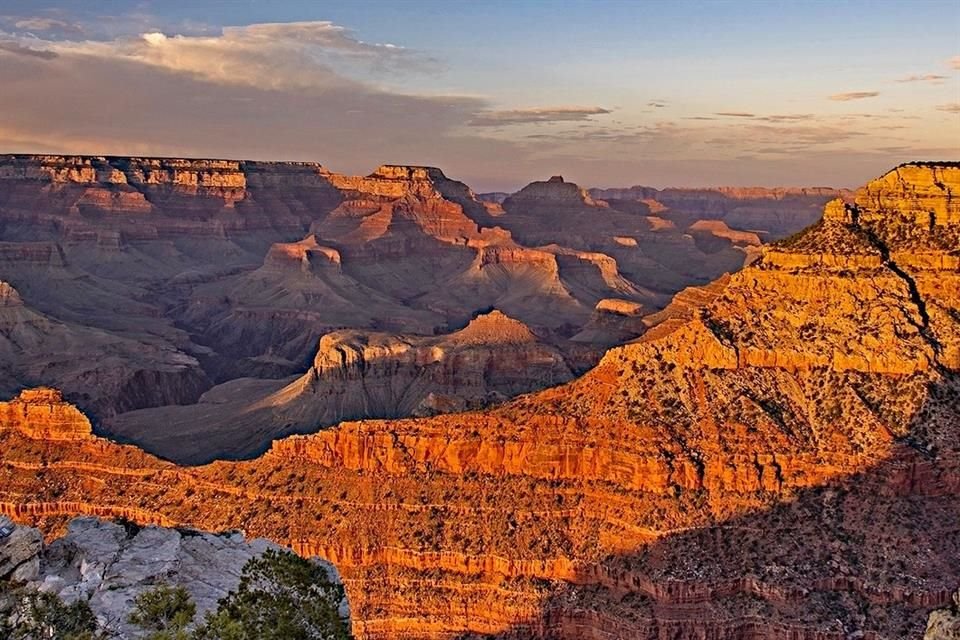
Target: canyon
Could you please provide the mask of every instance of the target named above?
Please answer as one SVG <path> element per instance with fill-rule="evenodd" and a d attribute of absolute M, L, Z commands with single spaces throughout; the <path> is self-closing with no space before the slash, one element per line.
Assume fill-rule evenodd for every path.
<path fill-rule="evenodd" d="M 91 274 L 78 280 L 114 299 L 117 318 L 154 318 L 140 329 L 92 315 L 90 325 L 113 336 L 165 345 L 205 375 L 225 403 L 258 402 L 254 393 L 223 390 L 254 370 L 281 379 L 306 358 L 304 329 L 327 335 L 304 377 L 261 391 L 263 397 L 346 396 L 392 414 L 376 420 L 311 412 L 309 420 L 347 420 L 325 430 L 277 439 L 257 458 L 183 467 L 133 446 L 138 431 L 164 429 L 166 417 L 113 442 L 77 409 L 69 390 L 25 389 L 0 407 L 0 512 L 54 536 L 78 513 L 214 531 L 236 528 L 334 563 L 344 580 L 357 638 L 699 638 L 890 639 L 922 636 L 930 611 L 948 607 L 960 581 L 960 163 L 914 163 L 899 166 L 853 193 L 586 191 L 555 177 L 506 197 L 483 200 L 429 169 L 385 167 L 365 178 L 328 177 L 320 168 L 260 166 L 213 169 L 105 159 L 88 164 L 14 159 L 0 176 L 37 182 L 3 191 L 4 237 L 18 243 L 54 242 L 70 264 Z M 60 234 L 71 215 L 46 206 L 27 224 L 14 221 L 42 189 L 59 194 L 55 180 L 97 181 L 61 199 L 93 228 L 133 226 L 146 214 L 160 241 L 135 242 L 127 286 L 173 305 L 153 317 L 103 282 L 113 267 L 85 240 L 73 254 Z M 544 389 L 486 407 L 432 416 L 451 382 L 444 362 L 470 348 L 486 372 L 492 343 L 504 359 L 481 381 L 470 372 L 469 397 L 530 392 L 512 385 L 511 357 L 523 368 L 542 366 Z M 354 312 L 362 326 L 334 329 L 305 308 L 316 290 L 336 309 L 351 306 L 340 276 L 382 293 Z M 57 251 L 32 248 L 12 268 L 6 299 L 50 313 L 14 276 L 37 259 L 51 287 Z M 297 219 L 322 200 L 331 212 L 279 240 L 264 231 L 287 217 L 261 217 L 256 201 L 272 198 Z M 198 199 L 180 229 L 211 230 L 208 244 L 183 239 L 158 209 L 185 196 L 168 185 L 195 190 Z M 147 277 L 161 246 L 182 267 L 202 253 L 203 266 L 166 274 L 171 289 L 160 292 Z M 736 226 L 755 217 L 750 198 L 786 204 L 769 230 Z M 386 391 L 378 352 L 391 353 L 389 385 L 417 384 L 408 406 Z M 63 286 L 50 297 L 71 314 L 92 303 Z M 443 351 L 423 386 L 408 369 L 436 350 Z M 399 302 L 406 312 L 375 323 L 358 314 Z M 714 208 L 715 218 L 671 214 L 681 201 Z M 26 378 L 13 367 L 3 375 L 23 386 L 60 385 Z M 811 196 L 823 200 L 819 219 L 804 219 Z M 267 318 L 273 335 L 264 343 L 250 333 Z M 48 215 L 51 238 L 28 235 Z M 226 344 L 217 341 L 226 325 L 239 327 Z M 788 238 L 760 245 L 761 232 Z M 803 218 L 803 230 L 781 226 Z"/>
<path fill-rule="evenodd" d="M 807 226 L 830 197 L 850 195 L 836 190 L 653 190 L 639 187 L 607 193 L 590 192 L 559 177 L 533 183 L 498 202 L 487 200 L 436 168 L 384 164 L 368 176 L 344 176 L 313 163 L 86 156 L 5 155 L 0 162 L 0 397 L 11 398 L 22 389 L 50 385 L 90 417 L 98 434 L 133 443 L 175 461 L 190 463 L 260 454 L 276 436 L 316 430 L 344 419 L 398 417 L 489 406 L 512 396 L 563 382 L 595 365 L 606 349 L 637 337 L 649 328 L 644 319 L 663 309 L 677 291 L 708 282 L 757 258 L 762 243 Z M 497 341 L 497 331 L 487 338 L 487 349 L 444 346 L 473 321 L 494 312 L 523 325 L 526 339 Z M 352 387 L 389 374 L 390 397 L 343 400 Z M 516 372 L 536 361 L 544 370 L 520 383 Z M 327 395 L 324 379 L 354 381 Z M 440 363 L 429 377 L 413 371 L 428 360 Z M 330 349 L 361 353 L 357 358 L 329 358 Z M 292 392 L 288 386 L 321 385 L 308 394 Z M 297 381 L 312 374 L 318 382 Z"/>

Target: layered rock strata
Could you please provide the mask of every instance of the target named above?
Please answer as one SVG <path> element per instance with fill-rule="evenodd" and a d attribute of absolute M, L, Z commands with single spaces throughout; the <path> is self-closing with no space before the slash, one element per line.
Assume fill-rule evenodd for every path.
<path fill-rule="evenodd" d="M 960 272 L 948 267 L 960 248 L 954 223 L 919 225 L 912 195 L 922 183 L 948 201 L 960 183 L 960 172 L 951 165 L 915 165 L 911 182 L 881 177 L 858 194 L 855 205 L 831 207 L 838 215 L 771 249 L 757 263 L 704 289 L 690 290 L 637 341 L 611 350 L 594 370 L 571 383 L 514 400 L 494 410 L 420 419 L 351 422 L 318 434 L 280 440 L 260 459 L 185 469 L 104 440 L 48 442 L 17 428 L 0 429 L 0 511 L 54 531 L 65 514 L 91 509 L 140 510 L 141 521 L 165 519 L 213 530 L 235 526 L 335 562 L 348 588 L 356 636 L 370 638 L 458 638 L 483 634 L 519 638 L 713 638 L 888 639 L 921 636 L 930 610 L 946 606 L 960 579 L 960 539 L 956 535 L 960 486 L 960 361 Z M 769 260 L 769 255 L 828 255 L 851 256 L 851 261 Z M 875 253 L 880 262 L 857 263 L 852 257 Z"/>
<path fill-rule="evenodd" d="M 123 332 L 116 332 L 59 320 L 33 308 L 25 302 L 21 293 L 8 283 L 0 281 L 0 391 L 5 395 L 14 393 L 26 386 L 41 385 L 56 385 L 72 400 L 101 417 L 109 416 L 128 410 L 162 405 L 194 402 L 210 384 L 197 359 L 152 336 L 143 338 Z"/>
<path fill-rule="evenodd" d="M 46 388 L 36 388 L 22 391 L 14 400 L 0 404 L 0 422 L 7 428 L 17 429 L 32 438 L 42 440 L 80 440 L 89 439 L 92 433 L 92 427 L 88 419 L 73 406 L 64 402 L 61 394 L 58 390 Z"/>
<path fill-rule="evenodd" d="M 820 187 L 804 188 L 719 187 L 710 189 L 655 188 L 640 186 L 627 188 L 591 189 L 590 194 L 594 199 L 602 200 L 618 208 L 633 208 L 680 226 L 685 227 L 704 219 L 718 219 L 737 229 L 762 232 L 774 239 L 794 232 L 816 221 L 825 202 L 835 198 L 849 199 L 853 196 L 851 191 Z"/>

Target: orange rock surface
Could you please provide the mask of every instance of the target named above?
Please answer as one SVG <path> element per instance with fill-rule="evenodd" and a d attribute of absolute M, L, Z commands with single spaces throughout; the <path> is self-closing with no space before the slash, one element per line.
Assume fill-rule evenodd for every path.
<path fill-rule="evenodd" d="M 15 429 L 31 438 L 41 440 L 89 440 L 92 436 L 92 427 L 88 419 L 74 407 L 64 402 L 61 394 L 58 390 L 45 388 L 23 390 L 15 400 L 0 404 L 0 422 L 7 428 Z"/>
<path fill-rule="evenodd" d="M 885 639 L 920 637 L 930 610 L 946 605 L 960 580 L 960 439 L 960 271 L 941 267 L 950 260 L 899 261 L 899 256 L 955 257 L 960 247 L 954 221 L 931 227 L 918 218 L 912 194 L 933 184 L 946 200 L 960 184 L 946 166 L 919 165 L 898 171 L 917 183 L 883 177 L 859 192 L 849 221 L 827 219 L 771 249 L 759 262 L 706 288 L 689 290 L 650 321 L 651 329 L 635 342 L 610 350 L 597 367 L 572 383 L 519 398 L 493 410 L 419 419 L 350 422 L 315 435 L 287 437 L 259 459 L 182 468 L 99 438 L 53 442 L 12 421 L 0 429 L 0 511 L 54 532 L 67 514 L 92 512 L 215 530 L 242 526 L 248 535 L 266 536 L 335 562 L 346 582 L 355 634 L 363 638 L 464 638 L 482 634 L 519 638 L 706 638 Z M 770 255 L 879 255 L 880 263 L 768 260 Z"/>

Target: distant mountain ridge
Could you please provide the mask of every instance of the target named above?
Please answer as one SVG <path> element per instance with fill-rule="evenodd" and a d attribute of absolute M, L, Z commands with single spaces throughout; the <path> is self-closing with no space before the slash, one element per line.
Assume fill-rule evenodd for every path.
<path fill-rule="evenodd" d="M 827 198 L 818 194 L 781 202 L 750 200 L 753 231 L 735 226 L 733 212 L 720 221 L 696 208 L 659 213 L 643 201 L 604 201 L 560 177 L 532 184 L 498 204 L 480 200 L 469 187 L 433 167 L 384 164 L 365 177 L 336 174 L 317 163 L 102 156 L 0 155 L 0 277 L 16 294 L 17 303 L 0 306 L 1 396 L 9 397 L 26 386 L 53 385 L 90 415 L 106 434 L 117 416 L 143 409 L 196 404 L 205 393 L 237 379 L 253 379 L 258 390 L 309 370 L 321 337 L 337 330 L 426 337 L 452 333 L 478 314 L 495 309 L 526 325 L 544 346 L 562 354 L 567 369 L 577 374 L 595 363 L 607 347 L 637 337 L 647 326 L 614 312 L 628 307 L 644 315 L 663 309 L 674 292 L 738 269 L 756 257 L 762 240 L 799 230 Z"/>

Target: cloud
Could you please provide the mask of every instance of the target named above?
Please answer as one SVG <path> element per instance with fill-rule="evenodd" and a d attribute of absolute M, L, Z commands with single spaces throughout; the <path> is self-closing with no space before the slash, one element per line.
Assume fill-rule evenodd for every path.
<path fill-rule="evenodd" d="M 853 92 L 849 92 L 834 94 L 829 96 L 828 99 L 834 101 L 849 101 L 872 98 L 880 95 L 879 91 L 857 91 Z"/>
<path fill-rule="evenodd" d="M 812 181 L 854 184 L 888 166 L 892 159 L 872 151 L 879 145 L 911 145 L 901 133 L 891 134 L 888 121 L 833 115 L 725 112 L 659 122 L 655 115 L 670 112 L 640 101 L 642 116 L 632 119 L 617 106 L 549 106 L 499 110 L 485 97 L 439 94 L 407 89 L 410 73 L 428 73 L 441 64 L 427 54 L 388 43 L 367 43 L 347 28 L 328 22 L 252 25 L 211 30 L 206 25 L 159 29 L 153 17 L 127 15 L 99 25 L 82 22 L 89 35 L 73 42 L 54 33 L 29 36 L 0 35 L 0 149 L 12 152 L 78 153 L 304 160 L 321 161 L 335 171 L 364 174 L 384 160 L 435 165 L 483 190 L 509 190 L 551 166 L 583 184 L 631 184 L 639 177 L 661 184 L 803 183 Z"/>
<path fill-rule="evenodd" d="M 0 50 L 0 147 L 12 152 L 55 151 L 70 153 L 129 154 L 307 160 L 322 161 L 341 171 L 365 173 L 388 156 L 399 162 L 451 165 L 448 160 L 470 146 L 447 142 L 474 114 L 489 107 L 485 99 L 468 96 L 423 94 L 388 90 L 354 72 L 358 64 L 366 70 L 372 64 L 400 64 L 410 52 L 392 46 L 363 43 L 333 25 L 314 28 L 298 24 L 291 27 L 240 28 L 218 37 L 149 36 L 94 42 L 67 42 L 25 38 Z M 510 143 L 494 142 L 497 157 L 506 156 Z M 26 48 L 26 44 L 49 49 L 44 53 Z"/>
<path fill-rule="evenodd" d="M 356 39 L 348 29 L 327 21 L 252 24 L 246 26 L 224 27 L 219 35 L 167 35 L 158 31 L 144 33 L 138 37 L 124 37 L 106 41 L 52 42 L 50 48 L 59 53 L 131 61 L 179 73 L 188 73 L 212 82 L 279 89 L 321 87 L 330 83 L 333 66 L 351 72 L 422 72 L 438 68 L 438 62 L 421 53 L 391 44 L 372 44 Z"/>
<path fill-rule="evenodd" d="M 590 120 L 592 116 L 610 114 L 611 110 L 600 107 L 547 107 L 545 108 L 532 108 L 508 110 L 489 110 L 478 112 L 467 124 L 474 127 L 491 127 L 535 123 L 583 121 Z"/>
<path fill-rule="evenodd" d="M 816 116 L 812 114 L 775 114 L 761 117 L 759 119 L 764 121 L 776 123 L 785 122 L 807 121 L 815 119 Z"/>
<path fill-rule="evenodd" d="M 35 17 L 30 18 L 21 19 L 14 22 L 14 26 L 19 29 L 37 31 L 43 31 L 50 30 L 54 28 L 61 28 L 68 24 L 63 21 L 51 18 Z"/>
<path fill-rule="evenodd" d="M 686 117 L 685 119 L 696 120 L 715 120 L 719 117 L 724 118 L 731 118 L 754 119 L 761 121 L 775 123 L 786 123 L 798 121 L 811 120 L 816 117 L 812 114 L 779 114 L 761 115 L 749 112 L 726 111 L 728 112 L 716 112 L 712 115 L 715 117 L 699 116 Z"/>
<path fill-rule="evenodd" d="M 935 84 L 939 84 L 948 79 L 947 76 L 936 74 L 927 74 L 923 75 L 911 75 L 895 80 L 899 83 L 924 82 L 927 82 Z"/>
<path fill-rule="evenodd" d="M 716 129 L 713 137 L 706 140 L 707 144 L 725 147 L 738 147 L 742 149 L 746 140 L 750 143 L 779 148 L 792 147 L 797 149 L 830 146 L 857 138 L 869 135 L 866 131 L 859 130 L 837 124 L 763 124 L 751 121 L 746 121 L 739 124 Z"/>
<path fill-rule="evenodd" d="M 0 30 L 9 35 L 19 35 L 36 38 L 57 39 L 75 39 L 89 37 L 88 32 L 76 21 L 69 18 L 62 9 L 47 9 L 35 15 L 0 15 Z"/>
<path fill-rule="evenodd" d="M 956 70 L 960 70 L 960 54 L 952 57 L 947 61 L 947 65 L 951 68 Z"/>
<path fill-rule="evenodd" d="M 939 105 L 935 109 L 942 111 L 949 113 L 960 113 L 960 102 L 956 102 L 954 103 L 950 103 Z"/>
<path fill-rule="evenodd" d="M 0 41 L 0 53 L 7 53 L 16 55 L 25 56 L 48 60 L 56 58 L 58 54 L 52 51 L 43 49 L 36 49 L 24 46 L 15 41 Z"/>
<path fill-rule="evenodd" d="M 663 101 L 654 100 L 647 103 L 648 108 L 649 107 L 656 108 L 663 108 L 667 106 L 667 102 Z"/>

